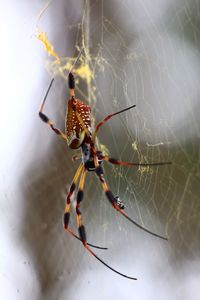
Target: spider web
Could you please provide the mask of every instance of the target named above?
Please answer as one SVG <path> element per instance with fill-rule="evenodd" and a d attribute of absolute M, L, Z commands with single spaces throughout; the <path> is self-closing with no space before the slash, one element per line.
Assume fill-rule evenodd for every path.
<path fill-rule="evenodd" d="M 140 299 L 154 299 L 156 289 L 159 299 L 192 299 L 199 293 L 199 250 L 200 246 L 199 233 L 200 226 L 199 151 L 200 114 L 199 103 L 199 15 L 200 3 L 196 1 L 159 1 L 152 7 L 149 1 L 84 1 L 67 1 L 53 1 L 40 19 L 39 28 L 47 33 L 46 41 L 50 41 L 54 51 L 61 58 L 60 62 L 54 58 L 46 58 L 46 67 L 50 75 L 56 78 L 48 99 L 45 111 L 55 122 L 59 128 L 64 129 L 67 86 L 66 74 L 73 64 L 81 48 L 85 49 L 74 69 L 76 80 L 76 97 L 91 105 L 95 124 L 109 114 L 135 104 L 135 108 L 114 118 L 103 125 L 98 135 L 98 146 L 112 157 L 125 161 L 145 163 L 172 161 L 171 166 L 129 168 L 121 166 L 115 166 L 104 163 L 105 177 L 112 192 L 125 202 L 125 211 L 136 221 L 154 232 L 167 236 L 169 241 L 165 242 L 152 237 L 138 229 L 114 211 L 108 202 L 96 177 L 91 172 L 87 175 L 84 200 L 81 207 L 88 240 L 93 243 L 109 247 L 107 251 L 97 251 L 99 256 L 115 268 L 140 280 L 136 284 L 122 278 L 107 270 L 85 252 L 80 243 L 65 234 L 62 228 L 62 219 L 66 194 L 79 163 L 71 161 L 71 156 L 80 152 L 70 150 L 42 124 L 38 125 L 39 134 L 37 144 L 33 145 L 33 153 L 37 151 L 37 155 L 20 180 L 23 189 L 24 211 L 21 235 L 38 282 L 40 299 L 84 299 L 88 298 L 103 299 L 132 299 L 133 292 Z M 76 216 L 72 205 L 71 226 L 76 231 Z"/>

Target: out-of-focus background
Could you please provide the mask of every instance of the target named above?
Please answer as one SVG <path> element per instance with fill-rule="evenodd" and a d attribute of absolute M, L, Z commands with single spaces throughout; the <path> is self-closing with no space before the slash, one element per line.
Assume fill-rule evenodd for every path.
<path fill-rule="evenodd" d="M 91 105 L 95 120 L 100 120 L 108 114 L 136 103 L 136 108 L 113 119 L 103 126 L 99 134 L 100 141 L 112 156 L 126 161 L 147 162 L 172 161 L 172 165 L 145 169 L 105 165 L 105 175 L 112 192 L 124 200 L 127 213 L 139 223 L 156 232 L 170 237 L 168 242 L 157 239 L 138 229 L 112 209 L 93 174 L 88 174 L 85 187 L 85 197 L 81 207 L 89 241 L 110 248 L 106 251 L 96 250 L 97 254 L 113 267 L 120 271 L 138 278 L 135 282 L 123 278 L 107 269 L 87 253 L 80 243 L 64 232 L 62 222 L 66 194 L 79 162 L 71 162 L 72 151 L 38 119 L 38 108 L 52 76 L 54 60 L 47 55 L 42 44 L 36 39 L 35 24 L 39 13 L 45 5 L 46 1 L 8 1 L 2 3 L 0 12 L 1 56 L 1 101 L 0 210 L 1 217 L 0 278 L 0 295 L 3 300 L 18 299 L 117 299 L 197 299 L 200 292 L 200 186 L 200 157 L 200 91 L 199 87 L 200 69 L 200 1 L 194 0 L 121 1 L 115 0 L 84 1 L 60 0 L 51 3 L 39 22 L 40 29 L 46 32 L 55 49 L 63 61 L 78 57 L 77 47 L 85 47 L 82 58 L 92 71 L 91 82 L 77 76 L 77 96 Z M 44 111 L 63 129 L 68 92 L 66 79 L 57 74 Z M 76 217 L 72 206 L 71 226 L 76 230 Z"/>

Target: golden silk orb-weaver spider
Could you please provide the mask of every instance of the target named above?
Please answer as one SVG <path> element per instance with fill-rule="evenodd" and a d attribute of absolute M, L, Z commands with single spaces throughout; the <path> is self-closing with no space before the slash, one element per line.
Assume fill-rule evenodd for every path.
<path fill-rule="evenodd" d="M 70 149 L 81 149 L 82 157 L 82 161 L 77 170 L 73 179 L 66 198 L 66 203 L 64 217 L 64 229 L 74 237 L 81 241 L 86 250 L 93 256 L 108 268 L 120 275 L 129 279 L 137 280 L 137 278 L 126 275 L 113 268 L 106 263 L 94 253 L 91 247 L 102 249 L 108 249 L 106 248 L 100 247 L 87 242 L 85 227 L 83 223 L 81 215 L 80 204 L 83 199 L 84 193 L 84 186 L 86 173 L 91 171 L 95 172 L 99 180 L 107 198 L 113 208 L 133 224 L 142 230 L 156 237 L 167 240 L 167 238 L 151 231 L 136 222 L 125 213 L 123 203 L 118 196 L 115 196 L 109 188 L 104 176 L 102 165 L 103 160 L 113 164 L 127 166 L 157 166 L 170 164 L 170 162 L 149 163 L 141 163 L 125 162 L 115 159 L 103 154 L 102 152 L 98 150 L 95 141 L 97 133 L 104 123 L 113 117 L 121 113 L 129 110 L 135 107 L 136 104 L 122 110 L 109 115 L 96 125 L 93 131 L 91 127 L 91 107 L 75 97 L 75 80 L 71 69 L 68 75 L 68 82 L 70 97 L 68 101 L 68 107 L 66 117 L 66 128 L 65 133 L 55 127 L 53 122 L 43 113 L 45 102 L 54 80 L 54 77 L 51 81 L 41 105 L 39 111 L 39 117 L 58 135 L 67 142 Z M 69 228 L 71 198 L 75 191 L 79 179 L 79 183 L 76 196 L 76 209 L 78 228 L 78 236 Z M 76 63 L 80 55 L 80 53 L 75 62 Z"/>

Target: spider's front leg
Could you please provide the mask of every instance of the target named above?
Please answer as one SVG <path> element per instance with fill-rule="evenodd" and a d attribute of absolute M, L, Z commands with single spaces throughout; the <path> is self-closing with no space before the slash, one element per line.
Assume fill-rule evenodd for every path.
<path fill-rule="evenodd" d="M 83 189 L 85 180 L 86 172 L 85 166 L 82 172 L 80 180 L 79 187 L 77 195 L 76 209 L 77 217 L 78 228 L 79 236 L 84 246 L 87 244 L 86 239 L 86 234 L 84 225 L 82 224 L 82 220 L 80 208 L 80 203 L 83 199 L 84 194 Z"/>
<path fill-rule="evenodd" d="M 75 188 L 75 181 L 76 180 L 77 181 L 80 174 L 81 172 L 81 176 L 78 189 L 76 201 L 76 210 L 78 227 L 79 237 L 78 239 L 82 242 L 85 247 L 88 245 L 92 245 L 86 242 L 86 233 L 85 228 L 82 222 L 82 215 L 80 209 L 80 204 L 83 199 L 84 193 L 83 189 L 85 181 L 86 172 L 86 168 L 81 164 L 82 167 L 77 172 L 75 176 L 75 180 L 74 180 L 73 181 L 68 195 L 67 200 L 66 208 L 64 216 L 64 226 L 67 231 L 74 236 L 77 237 L 68 227 L 69 220 L 69 216 L 70 194 L 73 193 L 73 192 Z M 99 248 L 101 247 L 96 247 Z M 77 174 L 77 178 L 76 176 Z"/>
<path fill-rule="evenodd" d="M 81 241 L 81 238 L 80 238 L 70 229 L 68 225 L 69 225 L 70 215 L 70 210 L 71 198 L 75 190 L 76 186 L 76 184 L 80 176 L 81 172 L 83 169 L 83 165 L 82 162 L 77 170 L 71 185 L 67 196 L 65 209 L 64 218 L 64 229 L 74 237 L 79 240 Z M 109 248 L 97 246 L 93 244 L 89 243 L 87 244 L 91 246 L 91 247 L 104 250 L 106 250 Z"/>
<path fill-rule="evenodd" d="M 100 181 L 106 196 L 109 201 L 114 209 L 116 210 L 127 219 L 136 226 L 142 230 L 156 237 L 166 240 L 168 240 L 169 239 L 165 237 L 153 232 L 139 224 L 128 216 L 124 211 L 124 207 L 120 207 L 117 197 L 113 195 L 113 194 L 110 190 L 104 178 L 104 175 L 102 167 L 98 165 L 95 171 Z"/>
<path fill-rule="evenodd" d="M 77 217 L 78 229 L 80 240 L 81 240 L 83 245 L 88 252 L 94 257 L 98 260 L 104 265 L 111 270 L 119 275 L 132 280 L 137 280 L 137 278 L 126 275 L 118 271 L 110 266 L 106 263 L 93 252 L 89 246 L 90 246 L 89 243 L 87 243 L 85 227 L 84 226 L 82 220 L 80 208 L 80 204 L 83 199 L 84 194 L 83 190 L 85 179 L 87 169 L 84 166 L 84 168 L 81 175 L 77 197 L 76 209 Z"/>
<path fill-rule="evenodd" d="M 64 218 L 64 229 L 70 233 L 72 235 L 77 238 L 82 242 L 84 246 L 89 245 L 97 248 L 104 249 L 108 249 L 106 248 L 99 247 L 91 244 L 87 243 L 86 238 L 86 233 L 85 228 L 82 222 L 82 220 L 80 208 L 80 204 L 83 199 L 84 193 L 83 189 L 85 181 L 86 172 L 86 168 L 85 167 L 84 168 L 82 162 L 78 169 L 72 182 L 67 198 L 65 211 Z M 78 189 L 76 201 L 76 207 L 77 221 L 78 225 L 79 239 L 68 227 L 70 215 L 69 211 L 70 209 L 70 200 L 73 193 L 76 187 L 76 183 L 78 179 L 80 176 L 81 173 L 81 176 Z"/>
<path fill-rule="evenodd" d="M 121 201 L 119 202 L 118 196 L 115 197 L 109 189 L 104 177 L 104 175 L 103 168 L 99 165 L 98 165 L 95 170 L 96 174 L 100 181 L 106 196 L 107 196 L 107 197 L 109 201 L 115 209 L 117 206 L 120 209 L 124 209 L 124 205 L 123 208 L 120 208 L 121 205 L 117 203 L 121 203 Z M 112 195 L 112 200 L 110 196 L 110 195 Z"/>
<path fill-rule="evenodd" d="M 76 184 L 83 168 L 83 165 L 82 162 L 76 172 L 75 176 L 74 177 L 71 185 L 67 196 L 65 209 L 64 220 L 64 227 L 67 231 L 69 222 L 70 216 L 70 210 L 71 198 L 73 194 L 76 187 Z"/>

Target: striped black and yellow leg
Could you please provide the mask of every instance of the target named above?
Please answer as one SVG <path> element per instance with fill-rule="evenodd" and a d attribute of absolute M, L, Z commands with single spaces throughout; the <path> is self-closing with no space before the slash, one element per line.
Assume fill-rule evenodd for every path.
<path fill-rule="evenodd" d="M 43 112 L 44 106 L 49 92 L 53 83 L 54 79 L 55 78 L 53 78 L 50 83 L 44 98 L 41 104 L 39 111 L 39 116 L 43 122 L 47 124 L 54 132 L 62 138 L 62 139 L 67 140 L 67 137 L 60 129 L 55 127 L 53 123 Z"/>
<path fill-rule="evenodd" d="M 103 189 L 107 198 L 111 204 L 114 209 L 116 210 L 132 223 L 139 228 L 144 231 L 156 237 L 166 240 L 168 240 L 167 238 L 158 234 L 153 232 L 139 224 L 128 216 L 124 211 L 122 208 L 120 208 L 117 202 L 117 199 L 109 189 L 107 184 L 104 178 L 102 166 L 98 166 L 97 170 L 96 168 L 96 173 L 101 183 Z"/>
<path fill-rule="evenodd" d="M 101 156 L 101 159 L 109 162 L 110 163 L 117 165 L 128 166 L 134 166 L 138 167 L 136 166 L 146 167 L 151 166 L 149 167 L 153 166 L 157 166 L 168 165 L 172 163 L 170 162 L 166 162 L 150 163 L 135 163 L 120 161 L 120 160 L 113 158 L 109 158 L 111 157 L 104 155 L 106 156 Z"/>
<path fill-rule="evenodd" d="M 77 170 L 71 185 L 69 191 L 68 195 L 67 196 L 65 209 L 64 220 L 64 229 L 74 237 L 79 240 L 81 241 L 81 239 L 68 227 L 70 218 L 70 210 L 71 198 L 75 190 L 77 182 L 81 174 L 83 167 L 83 165 L 82 162 Z M 93 244 L 89 243 L 87 244 L 90 245 L 90 246 L 99 249 L 106 250 L 109 248 L 97 246 Z"/>
<path fill-rule="evenodd" d="M 85 166 L 82 172 L 79 184 L 79 186 L 77 194 L 76 210 L 77 218 L 78 228 L 79 236 L 81 240 L 84 245 L 87 243 L 86 240 L 86 234 L 84 225 L 82 223 L 82 218 L 80 208 L 80 204 L 83 199 L 84 193 L 83 189 L 84 187 L 86 172 Z"/>
<path fill-rule="evenodd" d="M 67 196 L 65 209 L 64 220 L 64 228 L 67 229 L 68 227 L 70 216 L 70 210 L 71 198 L 73 194 L 76 187 L 77 182 L 81 174 L 83 168 L 83 164 L 81 163 L 78 168 L 74 177 L 71 185 Z"/>
<path fill-rule="evenodd" d="M 83 191 L 86 173 L 86 169 L 84 167 L 80 180 L 79 187 L 77 195 L 77 202 L 76 207 L 77 219 L 79 236 L 81 241 L 82 241 L 83 245 L 87 251 L 104 265 L 111 270 L 119 275 L 132 280 L 137 280 L 136 278 L 128 276 L 118 271 L 111 267 L 95 254 L 91 249 L 89 243 L 87 243 L 85 227 L 84 226 L 82 220 L 80 208 L 80 204 L 83 199 L 84 193 L 84 191 Z"/>

